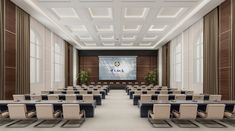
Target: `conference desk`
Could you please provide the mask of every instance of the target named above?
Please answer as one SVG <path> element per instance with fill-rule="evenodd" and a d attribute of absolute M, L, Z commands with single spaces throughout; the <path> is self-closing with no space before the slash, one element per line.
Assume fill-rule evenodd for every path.
<path fill-rule="evenodd" d="M 130 91 L 129 96 L 130 99 L 133 99 L 133 94 L 134 96 L 135 91 Z M 173 91 L 172 90 L 168 90 L 168 94 L 173 94 Z M 186 94 L 188 92 L 186 91 L 181 91 L 180 94 Z M 160 94 L 160 90 L 156 90 L 155 93 L 156 94 Z M 147 94 L 147 91 L 145 90 L 146 91 L 142 91 L 142 94 Z"/>
<path fill-rule="evenodd" d="M 42 91 L 42 92 L 40 93 L 45 94 L 45 92 L 48 92 L 46 94 L 57 94 L 55 93 L 59 91 Z M 100 91 L 100 93 L 102 97 L 102 99 L 105 99 L 105 95 L 106 95 L 105 91 Z M 74 94 L 80 94 L 80 92 L 78 91 L 74 91 Z M 67 91 L 61 91 L 62 94 L 67 94 Z M 87 94 L 92 94 L 92 91 L 89 91 L 88 89 Z"/>
<path fill-rule="evenodd" d="M 86 117 L 94 117 L 95 109 L 95 101 L 93 102 L 84 102 L 80 100 L 78 101 L 50 101 L 52 100 L 48 101 L 36 101 L 32 100 L 28 101 L 29 100 L 21 101 L 4 100 L 1 100 L 0 103 L 0 110 L 8 110 L 8 109 L 7 105 L 10 104 L 25 104 L 27 109 L 30 110 L 36 110 L 36 109 L 35 105 L 38 104 L 53 104 L 54 108 L 54 110 L 61 110 L 62 112 L 62 104 L 78 104 L 80 105 L 80 109 L 85 111 Z"/>
<path fill-rule="evenodd" d="M 164 88 L 157 88 L 151 87 L 153 88 L 133 88 L 135 89 L 131 88 L 126 89 L 127 94 L 129 95 L 131 91 L 138 90 L 159 90 L 157 91 L 166 90 L 170 91 L 177 90 L 179 89 L 175 88 L 170 88 L 164 89 L 166 88 L 162 89 Z"/>
<path fill-rule="evenodd" d="M 61 88 L 62 89 L 58 89 L 58 91 L 72 91 L 70 90 L 74 91 L 78 91 L 81 90 L 90 91 L 94 90 L 95 91 L 100 90 L 101 91 L 105 91 L 105 94 L 108 95 L 109 90 L 104 88 L 100 88 L 96 89 L 95 87 L 95 89 L 91 88 L 72 88 L 74 89 Z"/>
<path fill-rule="evenodd" d="M 131 92 L 136 90 L 137 91 L 141 91 L 141 90 L 145 91 L 154 90 L 159 91 L 163 90 L 174 91 L 178 89 L 174 88 L 169 88 L 165 89 L 157 88 L 140 88 L 142 89 L 138 89 L 132 90 L 134 89 L 128 89 L 127 92 L 128 96 L 130 93 Z"/>
<path fill-rule="evenodd" d="M 198 110 L 205 111 L 206 109 L 207 104 L 225 104 L 225 110 L 230 111 L 232 112 L 235 104 L 235 101 L 201 101 L 203 100 L 199 101 L 195 101 L 183 100 L 177 100 L 165 101 L 161 101 L 151 100 L 153 101 L 145 102 L 139 102 L 140 113 L 140 117 L 148 117 L 148 111 L 150 110 L 152 111 L 153 109 L 153 105 L 156 104 L 171 104 L 171 111 L 174 110 L 179 110 L 180 104 L 197 104 L 198 106 Z"/>
<path fill-rule="evenodd" d="M 93 95 L 94 101 L 95 99 L 95 104 L 98 105 L 102 105 L 102 100 L 101 95 Z M 66 98 L 65 94 L 58 94 L 59 100 L 61 100 L 65 101 L 66 99 Z M 26 94 L 25 96 L 25 100 L 31 100 L 31 96 L 35 96 L 34 95 Z M 48 100 L 48 95 L 44 94 L 41 95 L 42 99 L 43 100 Z M 83 98 L 81 94 L 76 94 L 77 100 L 82 100 Z"/>
<path fill-rule="evenodd" d="M 140 99 L 141 95 L 133 95 L 133 105 L 138 105 L 138 103 Z M 168 100 L 175 100 L 175 94 L 169 94 Z M 186 100 L 191 100 L 192 102 L 193 96 L 194 95 L 187 94 L 186 96 Z M 157 100 L 158 98 L 158 94 L 153 94 L 151 97 L 152 100 Z M 204 100 L 209 100 L 209 95 L 204 95 Z"/>

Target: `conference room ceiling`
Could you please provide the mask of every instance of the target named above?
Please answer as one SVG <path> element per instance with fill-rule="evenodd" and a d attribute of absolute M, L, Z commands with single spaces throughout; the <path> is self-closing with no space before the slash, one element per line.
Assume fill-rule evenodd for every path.
<path fill-rule="evenodd" d="M 11 0 L 25 10 L 36 19 L 60 36 L 80 49 L 155 49 L 157 48 L 171 39 L 187 28 L 202 17 L 212 9 L 221 3 L 223 0 Z"/>

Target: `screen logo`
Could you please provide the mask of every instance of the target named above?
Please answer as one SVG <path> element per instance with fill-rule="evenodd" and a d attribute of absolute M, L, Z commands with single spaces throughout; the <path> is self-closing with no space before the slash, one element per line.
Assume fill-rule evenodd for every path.
<path fill-rule="evenodd" d="M 115 61 L 114 64 L 114 66 L 119 67 L 120 66 L 120 62 L 119 61 Z"/>
<path fill-rule="evenodd" d="M 116 69 L 111 69 L 110 71 L 114 73 L 119 73 L 124 72 L 124 69 L 118 69 L 120 68 Z M 120 67 L 120 62 L 119 61 L 115 61 L 114 64 L 115 67 Z"/>

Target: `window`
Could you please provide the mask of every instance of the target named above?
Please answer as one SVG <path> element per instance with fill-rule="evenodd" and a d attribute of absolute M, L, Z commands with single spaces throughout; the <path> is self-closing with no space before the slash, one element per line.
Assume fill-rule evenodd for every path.
<path fill-rule="evenodd" d="M 34 30 L 30 30 L 30 82 L 33 83 L 39 83 L 40 81 L 40 65 L 41 61 L 40 52 L 41 48 L 39 40 L 39 36 Z"/>
<path fill-rule="evenodd" d="M 181 82 L 182 80 L 182 54 L 181 47 L 181 43 L 180 39 L 177 39 L 176 43 L 177 42 L 173 50 L 174 54 L 173 56 L 174 56 L 173 62 L 174 72 L 174 80 L 177 82 Z"/>
<path fill-rule="evenodd" d="M 63 69 L 63 57 L 62 48 L 62 44 L 58 42 L 55 42 L 54 49 L 54 82 L 60 82 L 62 81 Z"/>
<path fill-rule="evenodd" d="M 194 73 L 195 71 L 194 76 L 194 82 L 197 83 L 202 83 L 203 81 L 203 32 L 200 32 L 195 43 L 194 44 Z"/>

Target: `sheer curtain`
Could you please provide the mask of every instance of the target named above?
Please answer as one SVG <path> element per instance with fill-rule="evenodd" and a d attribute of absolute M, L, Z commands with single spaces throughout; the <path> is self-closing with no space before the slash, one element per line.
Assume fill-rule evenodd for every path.
<path fill-rule="evenodd" d="M 159 86 L 162 86 L 162 47 L 158 49 L 158 67 L 159 67 L 158 71 L 159 75 L 158 73 L 158 78 L 159 84 L 158 82 Z"/>
<path fill-rule="evenodd" d="M 78 53 L 76 48 L 73 48 L 73 85 L 76 86 L 77 84 L 78 70 L 78 65 L 77 67 L 78 63 Z"/>
<path fill-rule="evenodd" d="M 170 47 L 171 57 L 171 86 L 172 88 L 176 88 L 184 90 L 192 90 L 196 93 L 203 93 L 203 20 L 200 20 L 189 28 L 183 32 L 171 41 Z"/>
<path fill-rule="evenodd" d="M 41 91 L 46 90 L 52 90 L 56 88 L 59 88 L 64 87 L 64 41 L 37 21 L 35 19 L 31 18 L 30 23 L 30 93 L 32 93 L 39 94 Z"/>

